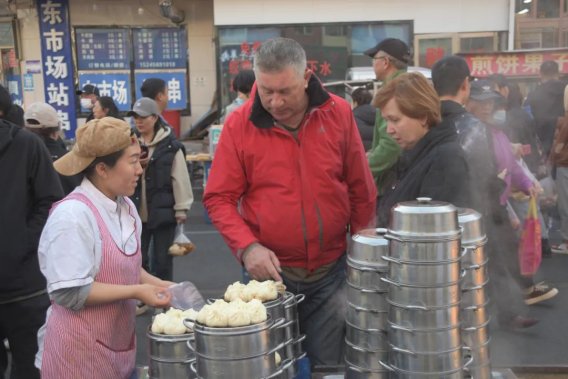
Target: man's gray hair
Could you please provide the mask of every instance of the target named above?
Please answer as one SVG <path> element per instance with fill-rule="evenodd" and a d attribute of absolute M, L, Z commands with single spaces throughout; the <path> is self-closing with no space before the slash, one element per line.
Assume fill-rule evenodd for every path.
<path fill-rule="evenodd" d="M 389 54 L 383 52 L 389 59 L 392 65 L 398 70 L 405 70 L 408 68 L 408 64 L 405 63 L 398 59 L 394 57 Z"/>
<path fill-rule="evenodd" d="M 287 38 L 276 38 L 265 41 L 256 51 L 254 59 L 254 67 L 255 73 L 259 71 L 264 72 L 280 72 L 289 67 L 294 68 L 300 75 L 304 74 L 307 63 L 306 55 L 305 51 L 297 41 Z"/>

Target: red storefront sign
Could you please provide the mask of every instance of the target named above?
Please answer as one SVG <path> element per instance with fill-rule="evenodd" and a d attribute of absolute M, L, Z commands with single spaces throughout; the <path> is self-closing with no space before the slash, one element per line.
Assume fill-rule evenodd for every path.
<path fill-rule="evenodd" d="M 568 73 L 568 51 L 564 50 L 550 50 L 548 51 L 503 52 L 481 54 L 477 53 L 473 54 L 461 54 L 466 60 L 470 68 L 472 76 L 479 77 L 486 77 L 493 74 L 502 74 L 506 76 L 519 77 L 525 77 L 530 76 L 535 77 L 539 76 L 540 65 L 545 61 L 551 60 L 558 62 L 560 73 Z"/>

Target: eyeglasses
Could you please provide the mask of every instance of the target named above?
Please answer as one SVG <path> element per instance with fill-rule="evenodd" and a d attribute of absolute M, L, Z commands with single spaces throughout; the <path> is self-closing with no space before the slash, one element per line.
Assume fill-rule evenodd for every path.
<path fill-rule="evenodd" d="M 389 58 L 386 56 L 379 56 L 377 57 L 373 57 L 372 60 L 374 61 L 382 59 L 386 59 L 385 60 Z"/>

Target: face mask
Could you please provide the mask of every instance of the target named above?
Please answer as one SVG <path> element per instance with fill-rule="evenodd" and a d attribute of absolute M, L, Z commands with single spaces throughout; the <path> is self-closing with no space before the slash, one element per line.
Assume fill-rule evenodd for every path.
<path fill-rule="evenodd" d="M 80 103 L 82 108 L 88 109 L 92 109 L 93 107 L 93 105 L 91 99 L 86 98 L 82 98 L 81 100 L 80 98 Z"/>
<path fill-rule="evenodd" d="M 497 110 L 493 115 L 493 122 L 495 125 L 496 126 L 501 126 L 505 124 L 506 122 L 506 111 L 504 110 Z"/>

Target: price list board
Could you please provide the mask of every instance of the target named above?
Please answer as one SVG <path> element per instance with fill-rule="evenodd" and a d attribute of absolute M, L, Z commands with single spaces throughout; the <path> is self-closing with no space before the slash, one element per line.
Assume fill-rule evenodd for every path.
<path fill-rule="evenodd" d="M 130 69 L 130 46 L 129 31 L 125 29 L 76 28 L 77 57 L 78 67 L 79 70 L 117 70 Z"/>
<path fill-rule="evenodd" d="M 145 28 L 141 29 L 133 29 L 134 59 L 135 69 L 185 69 L 187 64 L 187 58 L 186 33 L 185 29 L 175 28 Z"/>

